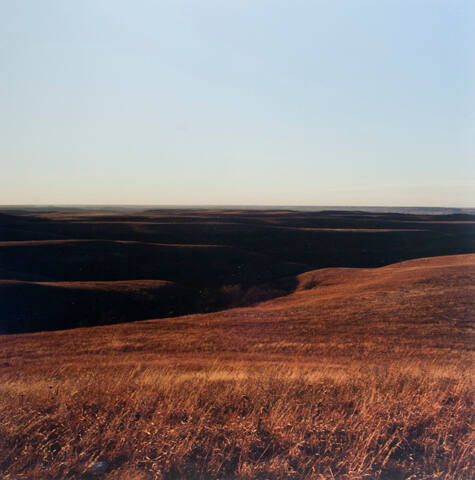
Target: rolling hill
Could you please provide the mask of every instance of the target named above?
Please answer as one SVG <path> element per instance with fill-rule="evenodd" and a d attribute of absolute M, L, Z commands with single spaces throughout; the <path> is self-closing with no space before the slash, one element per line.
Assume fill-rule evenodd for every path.
<path fill-rule="evenodd" d="M 60 329 L 215 311 L 237 306 L 247 306 L 291 293 L 297 288 L 299 274 L 317 269 L 336 267 L 378 267 L 413 258 L 470 253 L 475 252 L 475 217 L 469 214 L 435 215 L 346 211 L 311 212 L 283 210 L 195 210 L 189 209 L 134 212 L 68 211 L 29 212 L 25 210 L 0 214 L 0 332 L 20 332 Z M 160 288 L 116 289 L 117 282 L 130 282 L 131 287 L 144 280 L 163 283 Z M 110 288 L 94 288 L 99 282 L 111 282 Z"/>
<path fill-rule="evenodd" d="M 0 336 L 0 452 L 0 471 L 8 478 L 103 478 L 107 479 L 252 478 L 284 479 L 291 478 L 360 480 L 367 479 L 470 479 L 473 469 L 471 425 L 475 255 L 455 255 L 411 260 L 377 268 L 327 268 L 298 275 L 293 293 L 247 307 L 218 312 L 62 331 Z"/>

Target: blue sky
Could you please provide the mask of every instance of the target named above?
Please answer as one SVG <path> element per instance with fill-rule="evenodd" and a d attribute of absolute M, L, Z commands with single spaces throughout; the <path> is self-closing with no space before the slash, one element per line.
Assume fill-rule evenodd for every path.
<path fill-rule="evenodd" d="M 0 0 L 0 204 L 115 204 L 406 205 L 475 207 L 475 62 L 475 2 L 451 0 L 317 0 L 309 1 L 119 0 Z"/>

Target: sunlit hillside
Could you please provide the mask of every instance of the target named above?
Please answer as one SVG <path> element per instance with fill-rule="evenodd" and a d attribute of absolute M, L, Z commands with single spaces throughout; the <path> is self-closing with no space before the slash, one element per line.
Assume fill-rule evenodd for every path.
<path fill-rule="evenodd" d="M 2 479 L 102 478 L 107 479 L 325 479 L 352 480 L 375 479 L 471 479 L 473 474 L 471 406 L 475 255 L 459 255 L 407 261 L 375 269 L 330 268 L 299 275 L 295 293 L 250 307 L 219 312 L 91 328 L 0 337 L 0 442 Z"/>

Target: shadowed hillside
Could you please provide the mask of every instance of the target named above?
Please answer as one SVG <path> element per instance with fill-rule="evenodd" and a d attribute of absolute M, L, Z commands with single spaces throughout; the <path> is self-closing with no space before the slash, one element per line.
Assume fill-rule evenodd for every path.
<path fill-rule="evenodd" d="M 189 313 L 214 311 L 240 305 L 247 305 L 292 292 L 297 287 L 296 274 L 327 267 L 376 267 L 412 258 L 475 252 L 475 216 L 462 214 L 442 215 L 419 215 L 338 211 L 319 212 L 212 210 L 157 210 L 138 213 L 114 212 L 23 212 L 0 214 L 0 280 L 16 280 L 24 283 L 0 282 L 1 332 L 30 331 L 119 322 Z M 138 279 L 173 283 L 173 287 L 150 289 L 146 295 L 123 291 L 112 294 L 115 288 L 84 291 L 83 283 L 130 281 L 132 286 Z M 76 286 L 61 287 L 64 282 L 84 282 Z"/>
<path fill-rule="evenodd" d="M 376 269 L 331 268 L 299 274 L 294 293 L 248 308 L 109 326 L 32 334 L 0 336 L 0 470 L 7 478 L 148 479 L 283 479 L 399 480 L 472 479 L 473 467 L 471 423 L 475 254 L 412 260 Z"/>
<path fill-rule="evenodd" d="M 187 289 L 166 281 L 148 280 L 97 282 L 30 282 L 10 280 L 0 280 L 0 308 L 2 312 L 2 321 L 0 329 L 2 333 L 25 331 L 52 330 L 65 328 L 116 323 L 126 321 L 131 318 L 147 318 L 182 314 L 190 311 L 193 307 L 192 293 Z"/>

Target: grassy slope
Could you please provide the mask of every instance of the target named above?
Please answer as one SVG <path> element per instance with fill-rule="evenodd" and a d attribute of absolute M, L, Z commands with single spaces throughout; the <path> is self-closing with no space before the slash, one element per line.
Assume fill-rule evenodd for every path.
<path fill-rule="evenodd" d="M 190 478 L 427 479 L 471 479 L 471 387 L 474 254 L 409 261 L 376 269 L 326 269 L 301 275 L 296 293 L 249 308 L 236 309 L 223 312 L 102 327 L 1 337 L 0 380 L 0 470 L 4 478 L 99 478 L 116 479 Z"/>

